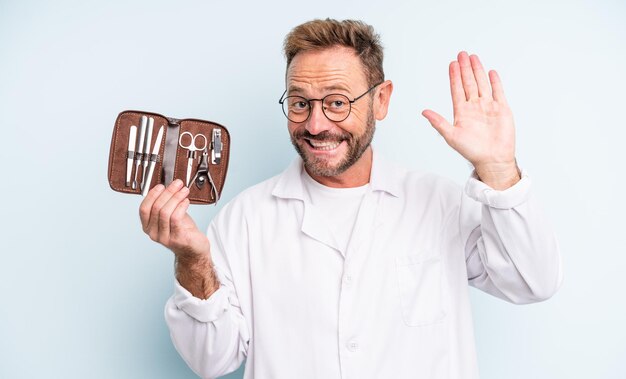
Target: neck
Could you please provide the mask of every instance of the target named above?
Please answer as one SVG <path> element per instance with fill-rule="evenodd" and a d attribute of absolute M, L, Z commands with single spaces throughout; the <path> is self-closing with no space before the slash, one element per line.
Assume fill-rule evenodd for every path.
<path fill-rule="evenodd" d="M 307 173 L 316 181 L 326 186 L 336 188 L 349 188 L 362 186 L 369 183 L 372 165 L 372 159 L 373 155 L 371 146 L 369 146 L 357 162 L 350 167 L 344 172 L 336 176 L 330 176 L 332 177 L 313 175 L 307 169 Z"/>

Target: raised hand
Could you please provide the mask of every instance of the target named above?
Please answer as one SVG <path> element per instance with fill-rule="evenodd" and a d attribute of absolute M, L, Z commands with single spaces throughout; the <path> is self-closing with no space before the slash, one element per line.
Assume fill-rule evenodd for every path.
<path fill-rule="evenodd" d="M 494 189 L 506 189 L 519 181 L 519 174 L 515 160 L 515 131 L 512 113 L 506 101 L 500 79 L 496 71 L 492 70 L 487 76 L 477 55 L 468 56 L 464 51 L 458 54 L 457 60 L 450 63 L 449 70 L 451 95 L 453 104 L 454 121 L 452 125 L 441 115 L 431 110 L 425 110 L 421 113 L 443 137 L 450 146 L 472 163 L 480 179 Z"/>

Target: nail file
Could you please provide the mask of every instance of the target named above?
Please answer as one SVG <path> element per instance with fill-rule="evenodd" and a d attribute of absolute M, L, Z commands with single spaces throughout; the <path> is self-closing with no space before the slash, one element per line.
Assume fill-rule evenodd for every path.
<path fill-rule="evenodd" d="M 144 143 L 147 120 L 147 116 L 142 116 L 141 119 L 139 134 L 139 138 L 137 141 L 138 145 L 136 150 L 135 168 L 135 172 L 134 179 L 132 183 L 132 189 L 137 189 L 137 178 L 140 165 L 143 158 L 144 148 Z"/>
<path fill-rule="evenodd" d="M 155 143 L 152 152 L 150 156 L 150 161 L 146 181 L 143 187 L 142 194 L 145 197 L 149 191 L 156 163 L 158 159 L 158 155 L 163 136 L 164 126 L 161 126 L 157 135 Z"/>
<path fill-rule="evenodd" d="M 144 185 L 146 177 L 147 169 L 149 161 L 149 152 L 150 154 L 149 148 L 152 138 L 153 127 L 154 123 L 154 120 L 151 116 L 148 120 L 148 125 L 145 142 L 144 143 L 143 171 L 142 174 L 141 189 L 143 190 Z"/>
<path fill-rule="evenodd" d="M 135 151 L 134 151 L 136 143 L 137 128 L 134 124 L 130 128 L 129 140 L 128 145 L 127 158 L 126 177 L 125 186 L 128 187 L 131 185 L 131 179 L 134 157 L 135 159 Z"/>

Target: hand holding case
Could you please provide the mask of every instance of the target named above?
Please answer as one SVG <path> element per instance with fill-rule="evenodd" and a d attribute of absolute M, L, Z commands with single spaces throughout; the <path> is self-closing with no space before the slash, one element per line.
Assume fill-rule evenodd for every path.
<path fill-rule="evenodd" d="M 123 111 L 118 116 L 115 122 L 109 155 L 108 178 L 110 186 L 115 191 L 134 194 L 142 194 L 140 180 L 149 177 L 143 173 L 150 168 L 150 161 L 154 161 L 154 171 L 151 182 L 146 184 L 149 190 L 160 183 L 168 186 L 175 178 L 186 182 L 188 162 L 191 162 L 189 202 L 196 204 L 211 204 L 216 203 L 223 188 L 227 172 L 230 153 L 230 135 L 225 127 L 215 122 L 196 119 L 177 119 L 150 112 L 136 111 Z M 146 145 L 142 151 L 138 151 L 142 115 L 154 119 L 153 128 L 150 140 L 145 139 Z M 163 134 L 158 150 L 158 154 L 153 154 L 158 133 L 163 125 Z M 138 182 L 135 189 L 127 183 L 128 169 L 132 170 L 130 174 L 131 182 L 136 177 Z M 206 148 L 193 152 L 186 148 L 190 143 L 199 148 L 203 146 L 206 137 Z M 135 126 L 136 134 L 131 132 L 131 126 Z M 132 139 L 131 134 L 135 134 L 136 143 Z M 135 146 L 130 150 L 129 142 Z M 205 168 L 208 175 L 202 175 Z M 128 165 L 132 159 L 132 166 Z"/>

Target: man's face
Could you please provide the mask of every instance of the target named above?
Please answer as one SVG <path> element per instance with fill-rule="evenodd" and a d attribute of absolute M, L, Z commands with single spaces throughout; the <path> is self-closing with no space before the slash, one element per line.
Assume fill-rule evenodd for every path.
<path fill-rule="evenodd" d="M 330 177 L 339 175 L 357 162 L 370 144 L 375 130 L 375 120 L 370 96 L 366 95 L 354 103 L 349 116 L 342 122 L 333 122 L 324 115 L 319 101 L 312 102 L 311 114 L 305 122 L 299 123 L 287 121 L 292 143 L 302 158 L 308 172 L 313 175 Z M 294 57 L 287 71 L 287 96 L 297 95 L 309 99 L 313 98 L 318 99 L 330 94 L 336 93 L 345 95 L 351 100 L 365 92 L 369 88 L 361 62 L 352 49 L 341 47 L 300 53 Z"/>

